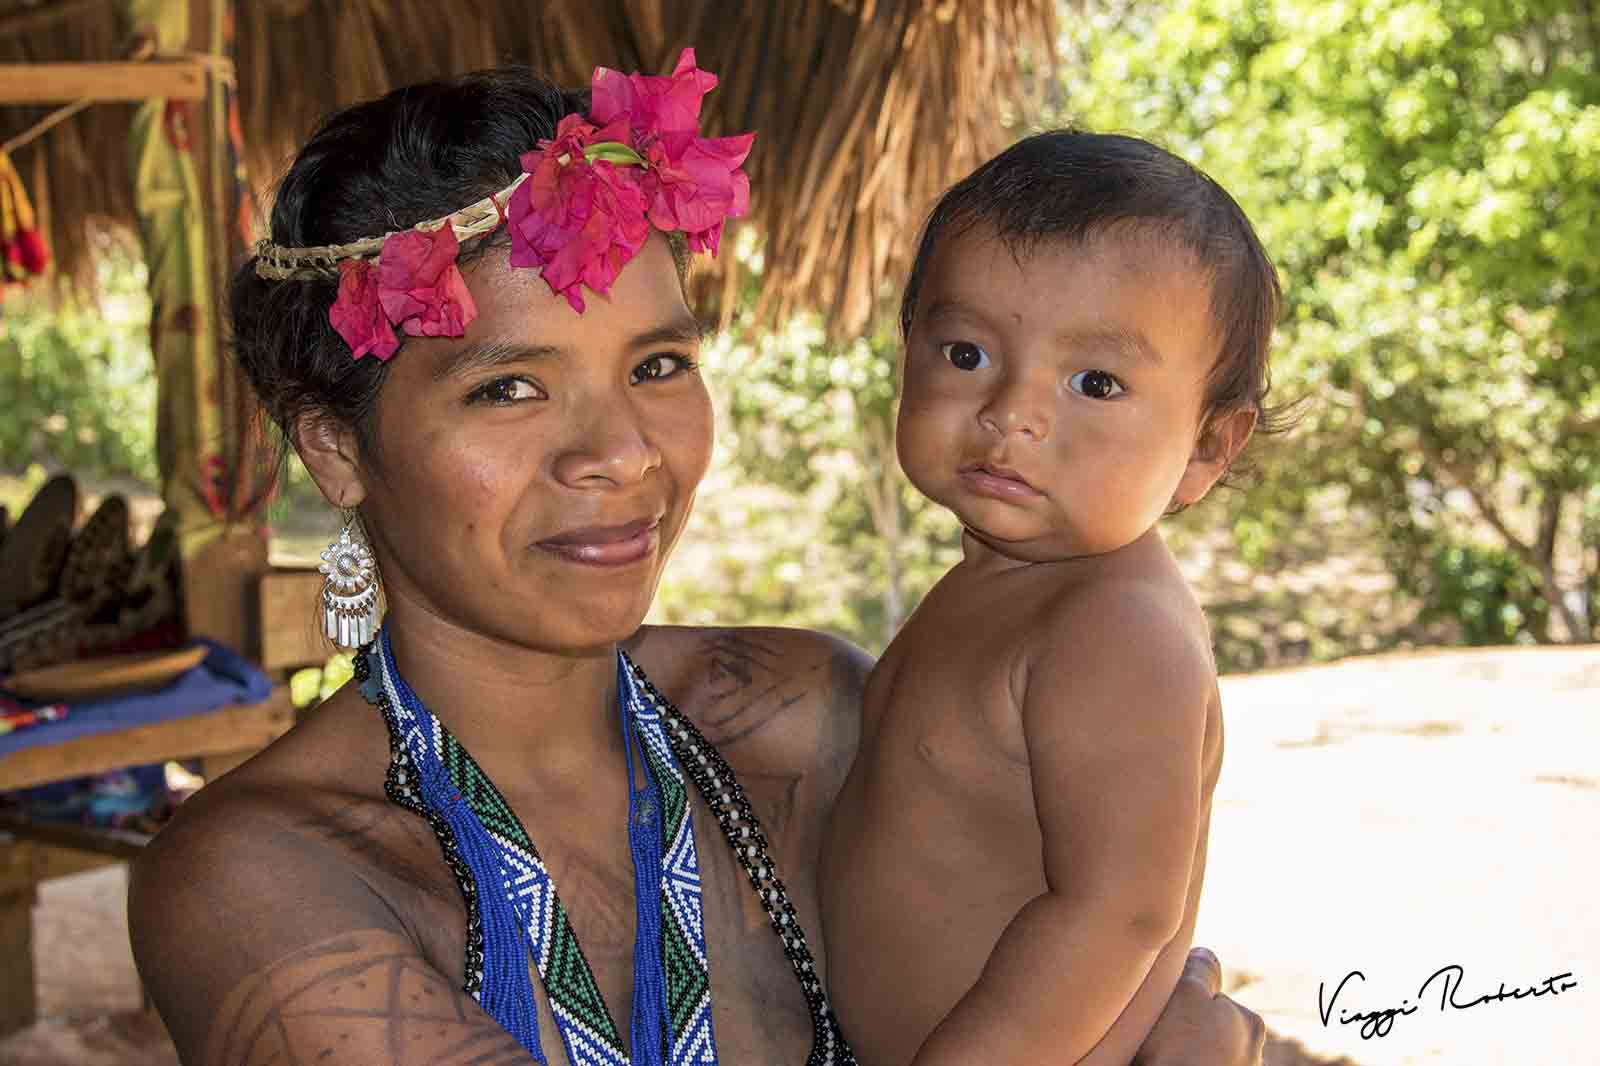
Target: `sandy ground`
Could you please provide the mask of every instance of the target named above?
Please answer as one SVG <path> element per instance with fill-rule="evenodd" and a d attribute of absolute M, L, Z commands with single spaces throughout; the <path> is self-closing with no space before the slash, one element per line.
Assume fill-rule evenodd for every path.
<path fill-rule="evenodd" d="M 1241 980 L 1238 996 L 1266 1017 L 1275 1034 L 1304 1046 L 1320 1062 L 1345 1056 L 1361 1066 L 1593 1066 L 1600 1058 L 1600 647 L 1583 649 L 1463 652 L 1377 657 L 1310 669 L 1232 679 L 1224 683 L 1228 751 L 1213 817 L 1212 856 L 1198 934 Z M 1441 977 L 1419 998 L 1427 977 L 1450 963 L 1464 968 L 1454 1003 L 1535 986 L 1566 972 L 1578 986 L 1563 993 L 1440 1010 Z M 1350 1013 L 1419 1006 L 1420 1010 L 1394 1019 L 1387 1036 L 1361 1039 L 1362 1022 L 1339 1024 Z M 1319 984 L 1329 997 L 1351 970 L 1363 974 L 1345 984 L 1324 1027 L 1318 1008 Z"/>
<path fill-rule="evenodd" d="M 1198 937 L 1224 960 L 1229 989 L 1266 1018 L 1273 1034 L 1266 1062 L 1276 1066 L 1596 1066 L 1600 1055 L 1600 647 L 1569 650 L 1501 650 L 1378 657 L 1301 670 L 1224 679 L 1228 752 L 1213 819 L 1212 856 Z M 152 1016 L 141 1013 L 122 911 L 124 875 L 113 868 L 47 884 L 36 914 L 42 1023 L 0 1042 L 0 1066 L 171 1066 L 177 1062 Z M 1428 975 L 1452 963 L 1464 968 L 1453 998 L 1459 1004 L 1511 990 L 1577 982 L 1564 992 L 1440 1009 L 1441 977 L 1418 997 Z M 1394 1019 L 1387 1036 L 1361 1039 L 1361 1021 L 1339 1024 L 1350 1013 L 1420 1007 Z M 1324 1025 L 1317 1005 L 1353 970 Z"/>

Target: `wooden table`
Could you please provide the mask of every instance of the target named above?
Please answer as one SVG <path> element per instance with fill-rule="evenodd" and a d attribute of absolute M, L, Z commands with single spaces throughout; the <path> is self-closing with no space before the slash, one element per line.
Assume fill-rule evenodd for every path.
<path fill-rule="evenodd" d="M 9 791 L 136 765 L 199 758 L 209 780 L 236 766 L 287 731 L 295 718 L 287 684 L 277 684 L 265 701 L 35 747 L 0 757 L 0 791 Z M 33 1023 L 36 1013 L 32 920 L 38 882 L 129 859 L 143 844 L 141 834 L 94 831 L 71 826 L 22 827 L 0 824 L 0 1036 Z"/>
<path fill-rule="evenodd" d="M 0 791 L 8 791 L 137 765 L 200 758 L 203 776 L 210 781 L 241 763 L 288 730 L 295 718 L 287 684 L 277 683 L 266 701 L 26 749 L 0 757 Z M 0 826 L 0 1036 L 32 1023 L 36 1010 L 32 940 L 32 913 L 38 882 L 133 858 L 144 844 L 141 835 L 68 826 Z M 247 606 L 217 595 L 224 584 L 217 571 L 248 570 L 248 565 L 227 561 L 207 569 L 192 560 L 185 562 L 186 574 L 204 573 L 194 585 L 206 591 L 186 608 L 192 626 L 205 610 L 203 631 L 229 642 L 229 634 L 218 632 L 222 622 L 236 614 L 254 619 L 249 633 L 231 635 L 234 646 L 257 649 L 256 663 L 273 678 L 282 678 L 297 667 L 323 663 L 334 650 L 319 631 L 321 574 L 314 570 L 274 570 L 255 577 L 252 572 L 229 585 L 252 590 Z M 217 544 L 219 554 L 239 545 Z M 247 538 L 240 544 L 257 546 Z"/>

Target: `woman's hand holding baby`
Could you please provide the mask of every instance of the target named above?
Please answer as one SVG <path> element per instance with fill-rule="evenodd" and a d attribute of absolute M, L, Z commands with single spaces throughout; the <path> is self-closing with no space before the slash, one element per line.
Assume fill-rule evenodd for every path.
<path fill-rule="evenodd" d="M 1169 1004 L 1135 1058 L 1133 1066 L 1263 1066 L 1266 1026 L 1258 1015 L 1221 993 L 1222 979 L 1221 965 L 1215 954 L 1200 946 L 1189 952 L 1183 974 Z"/>

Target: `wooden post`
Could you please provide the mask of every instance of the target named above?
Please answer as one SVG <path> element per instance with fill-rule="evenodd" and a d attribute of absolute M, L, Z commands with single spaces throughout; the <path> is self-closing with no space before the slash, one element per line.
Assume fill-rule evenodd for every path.
<path fill-rule="evenodd" d="M 32 931 L 32 914 L 37 892 L 30 886 L 21 890 L 0 892 L 0 1037 L 31 1025 L 36 1019 L 36 996 Z"/>
<path fill-rule="evenodd" d="M 8 835 L 0 835 L 0 1037 L 32 1024 L 36 1018 L 36 994 L 32 937 L 32 919 L 36 896 L 32 849 L 28 843 L 16 841 Z"/>
<path fill-rule="evenodd" d="M 259 582 L 269 568 L 267 544 L 263 530 L 245 525 L 228 526 L 181 562 L 186 627 L 190 633 L 210 637 L 237 650 L 254 661 L 259 657 L 261 648 L 259 625 Z"/>

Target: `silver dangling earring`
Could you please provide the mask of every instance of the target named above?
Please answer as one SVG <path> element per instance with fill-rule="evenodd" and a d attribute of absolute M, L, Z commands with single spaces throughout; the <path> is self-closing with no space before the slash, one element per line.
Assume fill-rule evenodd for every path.
<path fill-rule="evenodd" d="M 323 588 L 324 622 L 323 631 L 328 640 L 343 648 L 359 648 L 371 640 L 377 628 L 380 615 L 377 571 L 370 545 L 357 513 L 348 509 L 345 523 L 337 540 L 321 553 L 322 563 L 319 568 L 326 580 Z"/>

